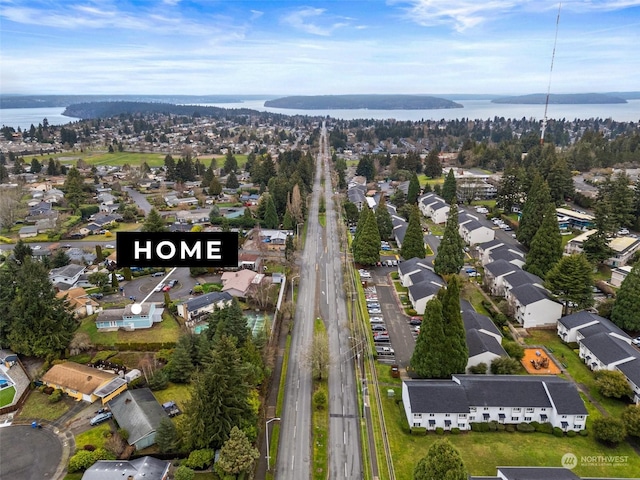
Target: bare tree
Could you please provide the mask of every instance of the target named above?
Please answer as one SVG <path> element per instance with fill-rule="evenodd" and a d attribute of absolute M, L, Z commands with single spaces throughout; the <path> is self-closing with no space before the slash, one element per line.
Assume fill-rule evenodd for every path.
<path fill-rule="evenodd" d="M 291 197 L 290 208 L 289 210 L 292 217 L 296 224 L 304 221 L 302 201 L 300 190 L 298 184 L 295 184 L 292 191 Z"/>
<path fill-rule="evenodd" d="M 20 200 L 22 196 L 22 188 L 18 187 L 9 187 L 7 188 L 0 188 L 0 226 L 4 229 L 10 229 L 14 224 L 17 219 L 18 221 L 20 210 Z"/>
<path fill-rule="evenodd" d="M 317 379 L 321 380 L 326 377 L 329 365 L 331 361 L 330 357 L 328 339 L 326 332 L 316 332 L 309 349 L 303 356 L 302 360 L 305 365 L 311 369 L 313 374 Z"/>
<path fill-rule="evenodd" d="M 271 281 L 271 277 L 263 277 L 262 281 L 258 284 L 254 286 L 253 293 L 251 298 L 255 303 L 258 308 L 264 309 L 273 304 L 271 296 L 273 289 L 273 285 Z"/>

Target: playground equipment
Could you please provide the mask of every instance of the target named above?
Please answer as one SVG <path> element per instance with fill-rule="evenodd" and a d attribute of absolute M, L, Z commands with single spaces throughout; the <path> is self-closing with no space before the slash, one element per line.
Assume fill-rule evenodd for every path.
<path fill-rule="evenodd" d="M 543 356 L 539 351 L 535 351 L 538 358 L 530 360 L 531 363 L 536 370 L 545 369 L 549 368 L 549 358 L 545 356 Z"/>

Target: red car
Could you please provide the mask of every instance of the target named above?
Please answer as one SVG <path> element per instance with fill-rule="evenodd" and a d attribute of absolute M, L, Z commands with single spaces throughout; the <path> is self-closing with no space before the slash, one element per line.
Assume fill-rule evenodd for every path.
<path fill-rule="evenodd" d="M 170 291 L 171 287 L 168 285 L 167 285 L 163 287 L 162 290 L 163 292 L 167 292 Z"/>

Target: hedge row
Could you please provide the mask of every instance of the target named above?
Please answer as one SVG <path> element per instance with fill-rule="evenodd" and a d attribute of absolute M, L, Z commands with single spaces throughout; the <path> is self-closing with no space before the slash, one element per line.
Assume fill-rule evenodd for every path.
<path fill-rule="evenodd" d="M 563 437 L 565 433 L 560 427 L 554 427 L 549 423 L 529 422 L 531 423 L 524 422 L 517 424 L 503 424 L 496 421 L 492 421 L 490 422 L 471 422 L 470 425 L 472 431 L 481 432 L 500 431 L 530 433 L 535 432 L 551 434 L 558 437 Z M 577 435 L 586 436 L 587 432 L 584 430 L 579 431 L 570 431 L 566 432 L 567 436 L 574 437 Z"/>

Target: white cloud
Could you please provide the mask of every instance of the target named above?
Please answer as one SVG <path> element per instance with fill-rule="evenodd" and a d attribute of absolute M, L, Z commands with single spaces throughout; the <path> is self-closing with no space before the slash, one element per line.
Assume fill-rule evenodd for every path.
<path fill-rule="evenodd" d="M 326 9 L 309 7 L 304 7 L 289 13 L 282 18 L 282 23 L 300 31 L 310 34 L 320 36 L 330 36 L 336 30 L 348 26 L 349 24 L 344 17 L 338 18 L 327 18 L 326 14 Z"/>

